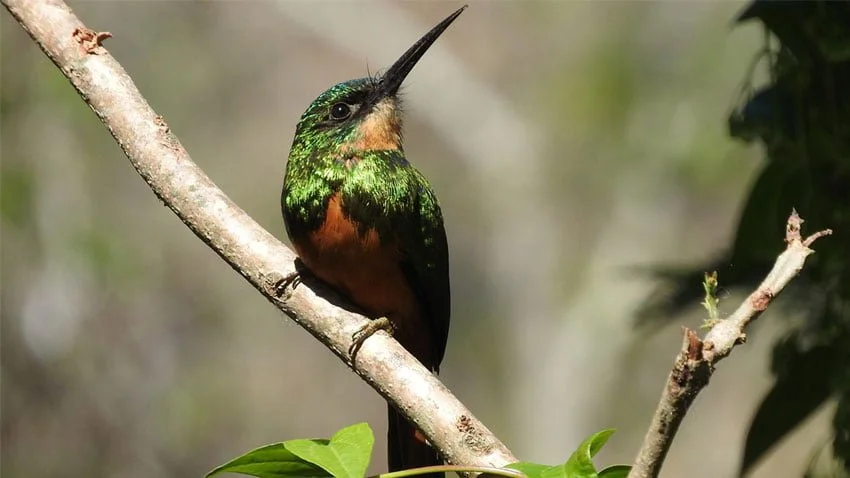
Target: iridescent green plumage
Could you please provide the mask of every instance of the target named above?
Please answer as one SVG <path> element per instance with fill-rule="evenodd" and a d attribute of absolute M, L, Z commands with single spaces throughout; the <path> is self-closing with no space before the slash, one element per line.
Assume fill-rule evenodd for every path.
<path fill-rule="evenodd" d="M 373 228 L 383 240 L 397 237 L 405 258 L 403 265 L 423 308 L 431 318 L 438 347 L 435 364 L 425 364 L 436 370 L 443 356 L 449 328 L 450 304 L 448 269 L 448 251 L 440 206 L 428 180 L 405 158 L 402 146 L 388 150 L 359 150 L 350 146 L 361 140 L 361 131 L 358 127 L 372 113 L 363 103 L 350 118 L 340 123 L 328 120 L 330 108 L 337 103 L 355 104 L 366 101 L 380 85 L 379 80 L 364 78 L 335 85 L 317 98 L 304 113 L 298 125 L 290 153 L 281 201 L 287 233 L 294 242 L 319 228 L 324 223 L 330 197 L 340 194 L 344 212 L 365 232 Z M 391 108 L 399 109 L 398 98 L 381 99 L 392 102 Z"/>

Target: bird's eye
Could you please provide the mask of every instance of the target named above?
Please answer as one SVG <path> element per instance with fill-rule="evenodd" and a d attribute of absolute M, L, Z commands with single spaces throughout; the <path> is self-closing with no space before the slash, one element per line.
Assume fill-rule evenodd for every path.
<path fill-rule="evenodd" d="M 351 116 L 352 110 L 351 106 L 345 103 L 340 102 L 333 105 L 330 110 L 330 115 L 331 119 L 338 121 L 344 120 Z"/>

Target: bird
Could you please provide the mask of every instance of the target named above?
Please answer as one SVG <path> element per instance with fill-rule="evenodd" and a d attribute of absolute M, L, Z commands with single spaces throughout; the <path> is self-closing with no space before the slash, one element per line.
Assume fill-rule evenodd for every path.
<path fill-rule="evenodd" d="M 373 321 L 353 336 L 356 345 L 379 329 L 389 330 L 395 339 L 430 371 L 438 374 L 447 344 L 451 312 L 448 245 L 441 207 L 430 183 L 408 160 L 402 142 L 402 107 L 399 92 L 402 83 L 427 50 L 467 7 L 458 9 L 426 33 L 380 76 L 369 76 L 336 84 L 317 96 L 299 119 L 289 154 L 281 196 L 281 207 L 286 232 L 303 266 L 311 274 L 348 299 Z M 440 465 L 444 462 L 422 433 L 388 402 L 388 466 L 390 471 Z M 442 477 L 444 473 L 431 473 L 430 477 Z"/>

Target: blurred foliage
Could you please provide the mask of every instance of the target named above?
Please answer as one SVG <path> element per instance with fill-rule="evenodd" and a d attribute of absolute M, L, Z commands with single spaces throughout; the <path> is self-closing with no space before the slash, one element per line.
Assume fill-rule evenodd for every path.
<path fill-rule="evenodd" d="M 720 270 L 719 282 L 727 288 L 754 288 L 771 266 L 781 248 L 780 240 L 787 215 L 795 207 L 806 220 L 809 232 L 832 227 L 837 236 L 819 242 L 800 276 L 792 283 L 782 303 L 791 308 L 803 319 L 774 345 L 772 368 L 775 383 L 762 400 L 749 428 L 740 473 L 747 473 L 773 446 L 830 398 L 839 403 L 833 419 L 833 454 L 850 473 L 850 303 L 850 214 L 850 30 L 850 2 L 783 2 L 756 0 L 741 13 L 737 21 L 759 20 L 780 44 L 771 47 L 771 36 L 754 61 L 767 60 L 771 77 L 767 84 L 754 90 L 748 73 L 740 105 L 729 115 L 729 135 L 745 141 L 761 141 L 766 147 L 766 161 L 752 188 L 742 213 L 731 249 L 718 259 L 697 267 L 659 271 L 664 283 L 648 301 L 638 323 L 650 326 L 649 317 L 665 316 L 693 302 L 703 271 Z"/>

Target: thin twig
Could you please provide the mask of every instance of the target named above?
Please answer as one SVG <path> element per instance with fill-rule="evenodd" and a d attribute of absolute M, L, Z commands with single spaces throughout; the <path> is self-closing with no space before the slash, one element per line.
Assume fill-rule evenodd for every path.
<path fill-rule="evenodd" d="M 746 341 L 746 327 L 761 314 L 784 288 L 803 268 L 806 258 L 815 251 L 808 248 L 816 239 L 831 234 L 831 230 L 819 231 L 804 239 L 801 235 L 802 218 L 793 210 L 787 221 L 786 234 L 787 249 L 778 256 L 772 269 L 757 289 L 727 319 L 718 321 L 702 340 L 695 332 L 685 328 L 682 348 L 671 371 L 649 429 L 628 478 L 653 478 L 658 476 L 665 458 L 678 429 L 690 406 L 700 391 L 706 387 L 717 363 L 730 354 L 734 347 Z"/>
<path fill-rule="evenodd" d="M 356 364 L 352 364 L 348 352 L 353 334 L 369 320 L 339 306 L 346 304 L 335 294 L 309 278 L 279 299 L 276 289 L 282 278 L 294 272 L 295 255 L 229 199 L 191 159 L 163 118 L 152 110 L 125 71 L 101 43 L 112 34 L 87 29 L 62 0 L 2 0 L 3 4 L 70 81 L 83 99 L 98 116 L 124 151 L 133 166 L 156 194 L 190 229 L 269 300 L 328 347 L 383 396 L 413 420 L 450 463 L 500 467 L 517 461 L 506 447 L 449 392 L 445 386 L 392 338 L 381 332 L 370 337 L 358 352 Z"/>

